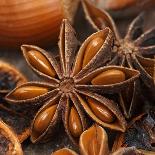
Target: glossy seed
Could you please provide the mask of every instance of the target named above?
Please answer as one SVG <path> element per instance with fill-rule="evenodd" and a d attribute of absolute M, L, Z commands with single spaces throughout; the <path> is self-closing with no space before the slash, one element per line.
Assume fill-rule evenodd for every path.
<path fill-rule="evenodd" d="M 94 78 L 93 79 L 91 82 L 93 85 L 108 85 L 118 83 L 125 81 L 125 73 L 122 71 L 114 69 L 110 69 L 112 70 L 108 70 L 103 72 Z"/>
<path fill-rule="evenodd" d="M 84 55 L 83 63 L 82 68 L 86 66 L 90 60 L 94 57 L 101 47 L 103 45 L 104 41 L 101 37 L 97 37 L 95 38 L 91 41 L 90 42 L 86 48 Z"/>
<path fill-rule="evenodd" d="M 97 139 L 97 135 L 94 135 L 89 143 L 88 152 L 89 155 L 98 155 L 99 153 L 99 149 L 100 151 L 99 146 Z"/>
<path fill-rule="evenodd" d="M 99 102 L 91 98 L 87 98 L 88 103 L 92 111 L 95 115 L 97 117 L 101 120 L 106 123 L 112 123 L 115 119 L 115 115 L 107 108 L 102 104 Z"/>
<path fill-rule="evenodd" d="M 76 155 L 76 153 L 75 153 L 71 150 L 67 149 L 63 148 L 65 149 L 61 149 L 51 154 L 54 155 Z"/>
<path fill-rule="evenodd" d="M 69 119 L 69 129 L 71 133 L 74 137 L 79 137 L 81 135 L 82 131 L 82 126 L 79 115 L 75 108 L 73 107 L 72 107 L 70 112 Z"/>
<path fill-rule="evenodd" d="M 51 122 L 56 110 L 57 106 L 57 104 L 56 104 L 54 105 L 53 105 L 42 112 L 38 115 L 34 123 L 34 132 L 41 133 L 47 128 L 50 123 Z"/>
<path fill-rule="evenodd" d="M 48 89 L 43 87 L 35 86 L 24 86 L 19 88 L 18 88 L 10 95 L 11 97 L 12 98 L 20 100 L 32 99 L 33 98 L 44 94 L 48 92 Z"/>
<path fill-rule="evenodd" d="M 28 60 L 33 67 L 43 73 L 52 77 L 55 77 L 56 75 L 56 73 L 54 69 L 49 62 L 45 56 L 38 51 L 32 50 L 26 53 L 28 54 L 26 55 Z"/>

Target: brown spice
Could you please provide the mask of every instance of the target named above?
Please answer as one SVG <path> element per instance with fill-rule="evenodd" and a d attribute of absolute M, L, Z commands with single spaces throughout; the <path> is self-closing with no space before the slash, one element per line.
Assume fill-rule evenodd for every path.
<path fill-rule="evenodd" d="M 41 77 L 46 81 L 42 82 L 29 82 L 18 87 L 8 94 L 6 98 L 9 102 L 20 105 L 18 106 L 28 105 L 33 107 L 37 105 L 41 107 L 37 113 L 32 123 L 31 134 L 31 138 L 32 142 L 47 141 L 56 131 L 59 126 L 60 121 L 63 120 L 65 129 L 70 139 L 76 144 L 77 144 L 81 133 L 86 129 L 88 125 L 86 120 L 88 119 L 84 112 L 86 112 L 90 119 L 105 127 L 115 130 L 124 132 L 126 127 L 126 122 L 118 107 L 116 106 L 115 102 L 105 97 L 100 93 L 116 93 L 129 85 L 138 78 L 140 72 L 122 67 L 112 66 L 108 67 L 104 65 L 111 59 L 110 53 L 113 40 L 113 36 L 109 28 L 105 29 L 93 34 L 86 39 L 78 50 L 79 44 L 76 38 L 75 33 L 73 29 L 67 20 L 64 20 L 61 27 L 59 47 L 60 47 L 60 62 L 58 61 L 51 55 L 39 47 L 31 45 L 23 45 L 22 48 L 25 58 L 30 67 Z M 119 78 L 115 75 L 112 83 L 105 79 L 104 84 L 97 85 L 90 82 L 99 75 L 110 70 L 119 72 Z M 38 134 L 35 126 L 40 126 L 40 122 L 44 121 L 40 115 L 44 114 L 48 108 L 52 107 L 55 103 L 57 104 L 56 109 L 54 107 L 54 113 L 50 116 L 51 120 L 47 116 L 47 122 L 45 119 L 45 125 L 42 129 L 42 132 Z M 101 119 L 99 109 L 92 109 L 87 102 L 87 97 L 93 99 L 101 105 L 100 108 L 106 113 L 105 120 Z M 83 65 L 83 60 L 88 51 L 95 53 L 88 58 L 84 66 Z M 75 126 L 71 125 L 72 120 Z M 53 73 L 53 68 L 56 75 L 51 73 Z M 29 55 L 33 55 L 31 59 Z M 121 76 L 125 74 L 125 78 Z M 109 120 L 106 119 L 107 115 Z M 116 76 L 117 80 L 114 80 Z M 31 88 L 37 88 L 34 90 Z M 97 42 L 95 41 L 97 37 Z M 35 53 L 40 53 L 34 55 Z M 99 82 L 100 79 L 96 81 Z"/>
<path fill-rule="evenodd" d="M 149 91 L 151 92 L 150 98 L 151 96 L 153 103 L 155 99 L 154 91 L 155 89 L 154 83 L 155 81 L 154 72 L 155 74 L 155 62 L 153 58 L 155 54 L 155 44 L 154 40 L 155 36 L 155 28 L 150 29 L 145 32 L 144 31 L 144 25 L 145 21 L 144 16 L 146 15 L 142 12 L 139 16 L 134 19 L 130 25 L 124 38 L 122 38 L 112 18 L 106 11 L 102 9 L 102 10 L 96 7 L 91 2 L 87 0 L 83 0 L 82 2 L 86 17 L 96 32 L 97 31 L 102 29 L 105 27 L 110 27 L 113 32 L 114 32 L 115 38 L 113 46 L 112 55 L 112 60 L 106 65 L 115 65 L 122 66 L 138 70 L 140 73 L 140 80 L 130 84 L 129 88 L 128 89 L 124 89 L 119 95 L 120 97 L 119 101 L 122 108 L 125 115 L 127 119 L 136 114 L 140 102 L 147 98 L 151 99 L 147 96 L 147 93 L 141 93 L 142 89 L 145 85 L 146 92 Z M 101 19 L 99 20 L 95 21 L 97 20 L 95 19 Z"/>

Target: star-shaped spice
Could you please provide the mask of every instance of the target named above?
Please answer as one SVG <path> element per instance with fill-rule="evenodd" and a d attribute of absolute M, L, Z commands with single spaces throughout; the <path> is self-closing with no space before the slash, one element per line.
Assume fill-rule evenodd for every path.
<path fill-rule="evenodd" d="M 144 25 L 144 15 L 143 13 L 133 20 L 133 21 L 129 26 L 127 33 L 124 38 L 121 37 L 113 20 L 109 14 L 105 11 L 98 8 L 87 0 L 83 0 L 82 2 L 85 13 L 88 20 L 92 26 L 96 31 L 100 30 L 106 27 L 110 27 L 114 33 L 115 35 L 115 39 L 112 52 L 113 57 L 112 61 L 110 61 L 108 65 L 116 65 L 123 66 L 136 69 L 137 70 L 141 73 L 140 75 L 140 79 L 142 82 L 138 81 L 133 83 L 125 90 L 121 93 L 119 94 L 120 98 L 120 105 L 121 105 L 125 115 L 128 118 L 132 116 L 136 111 L 136 104 L 145 101 L 139 101 L 140 98 L 142 100 L 140 96 L 143 95 L 150 94 L 150 95 L 153 101 L 155 98 L 154 91 L 155 93 L 155 87 L 154 83 L 155 79 L 155 61 L 153 58 L 155 54 L 155 28 L 150 29 L 147 31 L 145 33 L 143 29 Z M 144 87 L 147 91 L 145 92 L 149 91 L 151 93 L 143 93 L 142 95 L 141 89 L 142 91 L 141 87 Z M 152 92 L 152 97 L 151 95 Z"/>
<path fill-rule="evenodd" d="M 21 105 L 29 105 L 31 110 L 35 106 L 41 106 L 32 123 L 31 134 L 31 138 L 32 142 L 36 142 L 50 139 L 49 135 L 53 135 L 62 119 L 66 131 L 72 141 L 77 143 L 80 135 L 87 128 L 88 124 L 86 120 L 86 113 L 92 120 L 105 127 L 115 130 L 124 132 L 126 128 L 126 123 L 124 118 L 115 102 L 99 94 L 102 93 L 111 93 L 120 91 L 129 85 L 138 78 L 140 72 L 122 67 L 114 66 L 107 67 L 103 65 L 110 60 L 111 47 L 113 42 L 113 36 L 111 30 L 107 28 L 91 35 L 91 36 L 86 39 L 78 50 L 79 44 L 76 38 L 74 30 L 67 20 L 63 20 L 61 29 L 59 46 L 60 50 L 60 57 L 58 61 L 51 55 L 44 50 L 36 46 L 28 45 L 23 45 L 22 48 L 25 58 L 30 67 L 41 77 L 46 81 L 42 82 L 29 82 L 18 87 L 8 94 L 6 98 L 9 102 Z"/>

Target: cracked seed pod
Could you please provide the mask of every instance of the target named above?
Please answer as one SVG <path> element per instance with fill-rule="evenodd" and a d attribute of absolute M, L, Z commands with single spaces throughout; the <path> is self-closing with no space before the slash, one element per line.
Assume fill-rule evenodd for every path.
<path fill-rule="evenodd" d="M 60 35 L 60 40 L 59 44 L 60 50 L 60 61 L 58 61 L 51 55 L 39 47 L 30 45 L 23 45 L 22 48 L 25 59 L 34 72 L 45 80 L 44 82 L 29 82 L 16 88 L 6 96 L 6 100 L 20 106 L 24 105 L 35 106 L 38 104 L 41 106 L 32 123 L 31 134 L 31 139 L 33 143 L 50 139 L 50 135 L 52 135 L 58 126 L 59 123 L 62 119 L 66 131 L 71 140 L 75 143 L 77 143 L 81 134 L 87 127 L 85 112 L 94 121 L 103 126 L 111 129 L 124 132 L 126 128 L 126 122 L 115 102 L 103 96 L 99 95 L 101 92 L 112 93 L 120 91 L 138 78 L 139 74 L 138 71 L 116 66 L 104 67 L 105 63 L 110 60 L 110 55 L 111 45 L 113 41 L 113 35 L 109 28 L 103 30 L 93 34 L 87 38 L 78 50 L 79 43 L 76 38 L 75 33 L 68 20 L 63 20 Z M 88 53 L 92 54 L 91 56 L 85 57 Z M 110 76 L 113 75 L 113 78 Z M 109 80 L 110 77 L 111 83 Z M 103 77 L 103 81 L 101 77 Z"/>
<path fill-rule="evenodd" d="M 4 96 L 17 86 L 18 86 L 27 81 L 25 77 L 13 66 L 5 62 L 1 61 L 0 62 L 0 117 L 7 125 L 11 126 L 18 136 L 20 142 L 24 141 L 29 135 L 30 133 L 30 129 L 29 131 L 30 125 L 30 119 L 23 114 L 16 112 L 16 109 L 5 101 Z"/>
<path fill-rule="evenodd" d="M 137 109 L 135 108 L 139 106 L 136 104 L 140 103 L 140 100 L 144 97 L 147 97 L 147 93 L 143 93 L 143 96 L 141 96 L 141 91 L 143 87 L 144 84 L 145 86 L 145 90 L 150 92 L 150 97 L 151 95 L 152 100 L 155 100 L 155 94 L 154 96 L 155 86 L 154 84 L 155 80 L 155 70 L 154 72 L 155 66 L 155 60 L 153 59 L 155 52 L 155 41 L 154 43 L 155 35 L 155 29 L 153 28 L 145 32 L 143 32 L 144 22 L 144 14 L 140 14 L 137 18 L 136 17 L 130 25 L 127 32 L 126 36 L 122 39 L 113 20 L 109 14 L 106 11 L 96 8 L 93 4 L 86 0 L 82 1 L 86 17 L 92 26 L 96 31 L 100 30 L 106 27 L 110 27 L 113 31 L 115 35 L 115 39 L 113 48 L 112 53 L 113 56 L 112 61 L 109 62 L 108 65 L 117 65 L 136 69 L 137 70 L 141 73 L 140 76 L 140 80 L 143 82 L 137 81 L 133 83 L 125 90 L 123 90 L 123 92 L 119 94 L 120 98 L 120 104 L 123 110 L 126 117 L 129 118 L 134 115 Z"/>
<path fill-rule="evenodd" d="M 0 119 L 0 154 L 3 155 L 23 155 L 23 153 L 22 149 L 21 144 L 20 144 L 16 134 L 12 131 L 12 129 L 3 122 Z"/>
<path fill-rule="evenodd" d="M 147 155 L 151 155 L 155 154 L 155 146 L 154 148 L 155 140 L 155 114 L 154 112 L 150 112 L 146 114 L 141 114 L 141 115 L 135 118 L 130 122 L 126 131 L 124 134 L 118 134 L 118 136 L 116 138 L 115 142 L 113 146 L 113 151 L 117 150 L 120 147 L 133 147 L 133 146 L 140 150 L 141 152 Z"/>
<path fill-rule="evenodd" d="M 81 134 L 79 143 L 80 151 L 80 155 L 143 155 L 133 147 L 121 148 L 117 150 L 118 151 L 112 153 L 109 151 L 108 142 L 108 137 L 106 131 L 100 126 L 96 124 L 94 125 L 85 131 Z M 76 155 L 78 154 L 69 149 L 65 148 L 58 150 L 50 155 L 65 155 L 66 152 L 66 155 Z"/>
<path fill-rule="evenodd" d="M 61 22 L 63 18 L 67 18 L 69 20 L 73 23 L 77 8 L 78 8 L 79 0 L 45 0 L 36 0 L 38 1 L 32 0 L 21 1 L 19 0 L 15 0 L 11 1 L 0 1 L 0 37 L 0 46 L 7 47 L 15 47 L 17 48 L 23 44 L 29 43 L 38 45 L 47 46 L 52 42 L 55 43 L 58 41 L 58 37 L 60 29 Z"/>
<path fill-rule="evenodd" d="M 95 125 L 93 126 L 87 130 L 83 132 L 80 138 L 79 144 L 80 146 L 80 151 L 82 155 L 92 155 L 90 154 L 99 155 L 108 155 L 109 153 L 108 141 L 108 137 L 106 131 L 101 127 L 97 125 Z"/>
<path fill-rule="evenodd" d="M 138 14 L 138 13 L 150 8 L 153 8 L 155 5 L 155 1 L 153 0 L 142 0 L 144 1 L 138 0 L 92 0 L 93 3 L 98 7 L 102 9 L 108 10 L 107 11 L 111 14 L 112 14 L 113 17 L 121 18 L 124 17 L 129 18 L 131 16 Z"/>

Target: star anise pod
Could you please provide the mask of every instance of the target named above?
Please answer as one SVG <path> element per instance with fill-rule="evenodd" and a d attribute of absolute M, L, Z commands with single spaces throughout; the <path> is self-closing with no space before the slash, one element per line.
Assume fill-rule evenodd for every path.
<path fill-rule="evenodd" d="M 120 91 L 138 78 L 139 72 L 135 70 L 128 69 L 123 67 L 113 66 L 107 67 L 103 65 L 110 60 L 110 52 L 113 41 L 113 36 L 111 30 L 107 28 L 98 32 L 93 34 L 84 41 L 79 50 L 78 49 L 79 42 L 77 40 L 73 29 L 67 20 L 64 20 L 61 27 L 59 47 L 60 49 L 60 57 L 58 61 L 51 55 L 44 50 L 36 46 L 28 45 L 23 45 L 22 48 L 26 61 L 33 70 L 36 73 L 46 81 L 44 82 L 29 82 L 16 88 L 5 97 L 8 101 L 16 104 L 33 106 L 40 105 L 41 107 L 33 121 L 31 131 L 31 138 L 32 142 L 44 141 L 49 139 L 56 129 L 59 123 L 62 119 L 66 131 L 72 141 L 77 143 L 80 135 L 87 127 L 85 112 L 93 120 L 103 126 L 115 130 L 124 132 L 126 128 L 126 122 L 118 107 L 115 102 L 99 94 L 102 92 L 111 93 Z"/>
<path fill-rule="evenodd" d="M 131 84 L 126 91 L 123 91 L 120 95 L 119 93 L 120 99 L 120 105 L 122 106 L 124 113 L 127 118 L 131 117 L 135 112 L 137 110 L 133 109 L 138 105 L 136 105 L 141 98 L 142 101 L 142 99 L 141 95 L 148 94 L 146 93 L 141 94 L 141 88 L 145 83 L 145 89 L 151 93 L 149 94 L 153 93 L 151 97 L 153 101 L 155 98 L 154 94 L 155 90 L 154 79 L 155 81 L 154 69 L 155 61 L 153 57 L 155 53 L 155 41 L 154 43 L 155 35 L 155 28 L 147 30 L 149 31 L 144 32 L 143 28 L 144 24 L 144 15 L 143 13 L 136 17 L 130 25 L 128 29 L 127 33 L 124 38 L 121 37 L 113 20 L 109 14 L 106 11 L 98 9 L 97 7 L 88 1 L 87 0 L 83 0 L 82 3 L 88 20 L 92 26 L 96 31 L 100 30 L 106 27 L 110 27 L 114 33 L 115 35 L 115 39 L 112 52 L 113 53 L 113 57 L 112 61 L 110 61 L 108 65 L 118 65 L 136 69 L 137 70 L 141 73 L 140 75 L 140 79 L 142 82 L 138 81 Z"/>
<path fill-rule="evenodd" d="M 18 86 L 27 81 L 27 80 L 22 73 L 19 72 L 14 66 L 7 63 L 3 61 L 0 61 L 0 119 L 2 119 L 7 125 L 11 126 L 18 136 L 20 142 L 24 141 L 29 135 L 30 133 L 30 129 L 29 131 L 30 125 L 30 120 L 26 115 L 25 117 L 24 113 L 17 112 L 17 110 L 15 107 L 15 106 L 8 104 L 6 100 L 4 98 L 7 93 L 8 93 L 17 86 Z"/>
<path fill-rule="evenodd" d="M 138 0 L 91 0 L 96 6 L 102 9 L 108 10 L 107 11 L 111 14 L 112 14 L 113 17 L 121 18 L 124 17 L 129 18 L 131 16 L 138 14 L 138 13 L 147 9 L 149 9 L 155 6 L 155 1 L 153 0 L 142 0 L 144 1 Z"/>
<path fill-rule="evenodd" d="M 139 153 L 141 152 L 137 150 L 133 147 L 131 147 L 123 148 L 123 147 L 114 152 L 110 152 L 108 145 L 108 136 L 105 130 L 100 126 L 95 124 L 96 125 L 94 125 L 85 131 L 81 134 L 79 143 L 80 155 L 143 155 Z M 51 154 L 52 155 L 66 155 L 64 154 L 71 155 L 78 155 L 78 153 L 77 153 L 72 150 L 67 148 L 63 148 L 63 149 L 58 150 Z"/>
<path fill-rule="evenodd" d="M 120 147 L 133 147 L 133 146 L 140 150 L 141 150 L 147 154 L 146 152 L 149 151 L 148 155 L 150 154 L 151 155 L 155 154 L 155 145 L 154 147 L 155 141 L 155 112 L 147 112 L 149 113 L 142 114 L 132 120 L 129 124 L 125 133 L 123 134 L 118 134 L 118 135 L 115 141 L 113 148 L 113 150 L 117 150 Z"/>
<path fill-rule="evenodd" d="M 0 154 L 3 155 L 23 155 L 23 150 L 22 152 L 21 144 L 20 144 L 16 134 L 14 133 L 12 129 L 1 120 L 0 121 Z"/>

